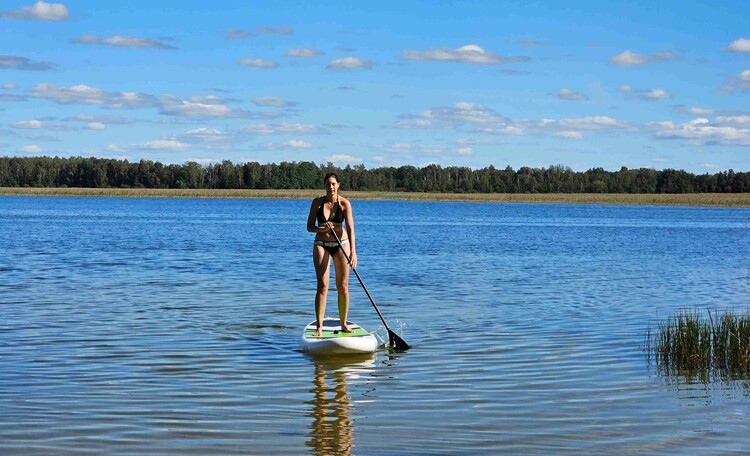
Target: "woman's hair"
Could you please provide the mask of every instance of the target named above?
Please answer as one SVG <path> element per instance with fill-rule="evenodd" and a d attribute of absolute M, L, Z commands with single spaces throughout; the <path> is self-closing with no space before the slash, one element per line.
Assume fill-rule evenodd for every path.
<path fill-rule="evenodd" d="M 329 178 L 333 177 L 336 181 L 336 182 L 340 182 L 340 181 L 336 173 L 330 172 L 326 174 L 323 179 L 323 183 L 325 184 Z"/>

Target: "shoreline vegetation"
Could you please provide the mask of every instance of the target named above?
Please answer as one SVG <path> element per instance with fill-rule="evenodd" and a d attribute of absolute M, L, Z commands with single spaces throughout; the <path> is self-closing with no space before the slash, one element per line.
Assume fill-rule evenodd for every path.
<path fill-rule="evenodd" d="M 652 205 L 675 206 L 721 207 L 750 207 L 750 193 L 692 193 L 670 194 L 582 193 L 462 193 L 362 191 L 342 191 L 342 193 L 356 200 L 391 200 L 414 201 L 467 202 L 529 203 L 613 205 Z M 311 199 L 320 195 L 320 190 L 271 189 L 267 190 L 249 189 L 163 189 L 141 188 L 77 188 L 23 187 L 0 187 L 0 196 L 59 196 L 100 197 L 151 198 L 228 198 L 251 199 Z"/>

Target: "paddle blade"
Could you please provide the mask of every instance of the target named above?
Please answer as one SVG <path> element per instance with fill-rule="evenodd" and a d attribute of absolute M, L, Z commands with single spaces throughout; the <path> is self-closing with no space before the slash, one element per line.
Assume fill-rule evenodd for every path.
<path fill-rule="evenodd" d="M 390 346 L 394 349 L 400 351 L 407 351 L 410 347 L 404 340 L 392 331 L 389 331 Z"/>

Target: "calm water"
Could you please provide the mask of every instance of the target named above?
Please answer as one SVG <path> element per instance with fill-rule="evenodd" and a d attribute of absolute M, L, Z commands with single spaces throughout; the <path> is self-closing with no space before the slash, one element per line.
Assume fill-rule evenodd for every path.
<path fill-rule="evenodd" d="M 750 386 L 743 380 L 708 385 L 686 378 L 662 376 L 649 366 L 643 349 L 646 328 L 675 311 L 694 306 L 744 310 L 750 304 L 749 209 L 732 209 L 355 201 L 360 273 L 388 322 L 414 349 L 397 355 L 381 349 L 373 358 L 320 362 L 299 353 L 296 339 L 313 316 L 314 274 L 310 258 L 312 237 L 305 229 L 309 201 L 277 200 L 194 200 L 0 197 L 0 454 L 356 454 L 360 455 L 407 454 L 649 454 L 712 455 L 750 452 Z M 353 276 L 351 319 L 385 336 L 375 312 Z M 329 296 L 329 314 L 335 315 L 334 293 Z"/>

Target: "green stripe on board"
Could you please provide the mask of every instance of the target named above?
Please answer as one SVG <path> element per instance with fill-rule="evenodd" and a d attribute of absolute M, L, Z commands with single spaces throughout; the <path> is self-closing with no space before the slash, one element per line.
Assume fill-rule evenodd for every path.
<path fill-rule="evenodd" d="M 365 336 L 369 334 L 368 332 L 361 328 L 356 328 L 353 333 L 347 333 L 339 331 L 338 333 L 334 334 L 334 331 L 324 330 L 321 336 L 314 336 L 315 331 L 314 329 L 306 330 L 304 334 L 305 338 L 318 339 L 324 339 L 345 337 L 360 336 Z"/>

